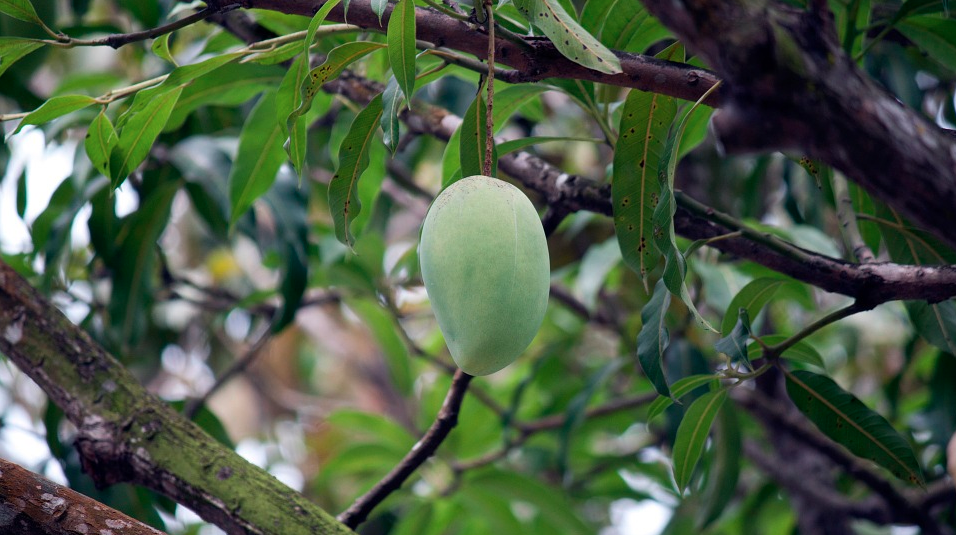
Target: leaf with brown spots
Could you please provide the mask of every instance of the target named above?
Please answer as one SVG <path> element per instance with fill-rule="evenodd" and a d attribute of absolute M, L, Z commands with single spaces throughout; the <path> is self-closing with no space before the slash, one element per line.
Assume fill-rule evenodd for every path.
<path fill-rule="evenodd" d="M 514 5 L 525 18 L 540 29 L 552 42 L 560 53 L 572 61 L 594 70 L 608 74 L 622 73 L 619 61 L 613 52 L 581 26 L 561 5 L 557 0 L 515 0 Z"/>

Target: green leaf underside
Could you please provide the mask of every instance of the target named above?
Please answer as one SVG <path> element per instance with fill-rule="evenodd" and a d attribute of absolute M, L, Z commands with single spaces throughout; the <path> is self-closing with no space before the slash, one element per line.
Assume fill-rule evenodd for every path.
<path fill-rule="evenodd" d="M 112 124 L 107 116 L 104 109 L 96 116 L 89 126 L 84 145 L 86 153 L 95 169 L 106 177 L 110 176 L 109 170 L 110 158 L 111 153 L 118 142 L 118 138 Z"/>
<path fill-rule="evenodd" d="M 459 134 L 460 150 L 460 169 L 463 177 L 483 174 L 483 164 L 485 159 L 487 143 L 486 106 L 482 94 L 483 92 L 481 86 L 475 99 L 465 113 Z M 493 144 L 492 149 L 492 156 L 491 175 L 495 176 L 497 172 L 497 151 Z"/>
<path fill-rule="evenodd" d="M 821 355 L 815 348 L 805 341 L 800 341 L 785 350 L 780 356 L 788 359 L 794 361 L 812 365 L 825 370 L 825 363 Z M 789 336 L 780 334 L 760 336 L 760 338 L 766 345 L 776 345 L 786 340 Z M 754 360 L 763 355 L 763 347 L 753 341 L 748 347 L 749 353 Z"/>
<path fill-rule="evenodd" d="M 331 50 L 323 64 L 311 70 L 301 88 L 302 97 L 300 106 L 288 117 L 289 125 L 295 119 L 305 114 L 309 109 L 315 96 L 324 84 L 338 76 L 348 65 L 372 52 L 386 47 L 386 44 L 362 41 L 345 43 Z"/>
<path fill-rule="evenodd" d="M 124 179 L 144 161 L 158 136 L 162 131 L 182 91 L 180 87 L 165 92 L 150 100 L 136 113 L 128 116 L 122 129 L 119 133 L 119 140 L 110 157 L 110 164 L 111 182 L 114 189 L 120 186 Z"/>
<path fill-rule="evenodd" d="M 744 365 L 747 370 L 752 371 L 753 367 L 748 356 L 748 342 L 751 336 L 750 318 L 746 308 L 742 307 L 738 309 L 738 318 L 736 324 L 727 335 L 723 337 L 715 343 L 714 348 L 719 352 L 727 355 L 734 364 L 739 363 Z"/>
<path fill-rule="evenodd" d="M 166 131 L 178 128 L 183 124 L 189 114 L 203 106 L 215 105 L 224 106 L 237 105 L 248 101 L 264 91 L 274 87 L 282 81 L 285 71 L 277 66 L 270 66 L 251 63 L 230 63 L 217 70 L 214 76 L 200 77 L 185 87 L 166 125 Z"/>
<path fill-rule="evenodd" d="M 414 92 L 415 84 L 416 33 L 415 8 L 414 0 L 399 0 L 392 12 L 388 23 L 386 39 L 388 46 L 388 57 L 393 74 L 409 103 Z"/>
<path fill-rule="evenodd" d="M 382 18 L 388 4 L 388 0 L 371 0 L 370 4 L 373 12 L 377 15 L 380 27 L 382 23 Z"/>
<path fill-rule="evenodd" d="M 704 375 L 700 374 L 686 377 L 674 382 L 670 387 L 671 397 L 660 396 L 653 401 L 648 407 L 647 421 L 649 422 L 662 413 L 668 407 L 681 398 L 692 391 L 717 379 L 716 375 Z"/>
<path fill-rule="evenodd" d="M 75 111 L 85 108 L 97 102 L 94 98 L 84 95 L 64 95 L 51 98 L 39 107 L 26 116 L 22 120 L 12 134 L 20 132 L 22 128 L 28 125 L 39 125 Z"/>
<path fill-rule="evenodd" d="M 369 162 L 369 154 L 375 131 L 379 124 L 383 112 L 381 95 L 377 95 L 354 119 L 339 149 L 339 167 L 329 185 L 329 203 L 337 239 L 351 248 L 354 243 L 354 237 L 351 232 L 350 225 L 360 213 L 362 207 L 358 195 L 358 182 Z"/>
<path fill-rule="evenodd" d="M 605 46 L 579 24 L 565 10 L 557 0 L 516 0 L 514 3 L 520 13 L 544 32 L 562 55 L 574 62 L 606 74 L 616 74 L 622 72 L 618 58 Z"/>
<path fill-rule="evenodd" d="M 638 359 L 646 377 L 650 380 L 657 392 L 661 395 L 667 397 L 671 396 L 663 369 L 662 357 L 669 343 L 669 334 L 664 322 L 670 302 L 670 295 L 661 279 L 656 284 L 651 298 L 641 311 L 642 326 L 637 338 L 637 347 Z"/>
<path fill-rule="evenodd" d="M 230 225 L 234 225 L 237 220 L 252 206 L 253 202 L 265 193 L 273 183 L 284 158 L 282 130 L 276 118 L 276 93 L 267 93 L 262 96 L 250 113 L 239 136 L 239 148 L 229 176 L 229 197 L 231 208 Z"/>
<path fill-rule="evenodd" d="M 0 37 L 0 77 L 11 66 L 18 60 L 43 46 L 43 43 L 38 42 L 28 39 L 8 37 Z"/>
<path fill-rule="evenodd" d="M 400 127 L 399 114 L 403 100 L 403 95 L 399 88 L 397 79 L 392 75 L 382 95 L 383 103 L 383 114 L 381 118 L 381 126 L 383 133 L 383 142 L 392 154 L 396 152 L 400 135 Z"/>
<path fill-rule="evenodd" d="M 921 486 L 925 483 L 919 463 L 911 446 L 881 415 L 870 409 L 857 398 L 843 389 L 829 378 L 802 369 L 786 373 L 786 387 L 789 396 L 801 411 L 827 436 L 860 457 L 868 459 L 884 467 L 901 480 Z"/>
<path fill-rule="evenodd" d="M 681 422 L 677 432 L 673 449 L 674 475 L 678 488 L 682 493 L 689 484 L 695 468 L 702 454 L 714 420 L 728 395 L 728 390 L 719 390 L 702 395 L 690 405 Z"/>
<path fill-rule="evenodd" d="M 780 278 L 762 277 L 754 280 L 745 285 L 734 297 L 728 307 L 721 324 L 721 334 L 726 337 L 737 323 L 739 309 L 744 308 L 747 312 L 749 317 L 754 318 L 776 293 L 780 286 L 786 282 Z"/>
<path fill-rule="evenodd" d="M 676 116 L 677 106 L 672 98 L 652 93 L 630 91 L 625 102 L 619 129 L 620 134 L 615 147 L 613 162 L 612 201 L 614 228 L 624 259 L 628 266 L 641 276 L 646 288 L 648 272 L 656 266 L 660 257 L 659 253 L 652 245 L 654 238 L 653 215 L 660 198 L 660 183 L 658 179 L 667 133 Z"/>
<path fill-rule="evenodd" d="M 169 48 L 169 39 L 172 34 L 165 34 L 156 38 L 151 45 L 151 51 L 157 56 L 166 61 L 175 65 L 176 63 Z"/>

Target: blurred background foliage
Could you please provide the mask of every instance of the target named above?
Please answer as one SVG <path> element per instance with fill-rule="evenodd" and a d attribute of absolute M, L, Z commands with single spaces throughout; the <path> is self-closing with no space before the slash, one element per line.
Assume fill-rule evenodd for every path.
<path fill-rule="evenodd" d="M 133 99 L 92 106 L 7 137 L 0 149 L 3 174 L 0 237 L 3 259 L 28 277 L 156 393 L 179 408 L 196 407 L 194 420 L 219 439 L 332 512 L 344 509 L 393 467 L 434 419 L 454 371 L 421 285 L 416 250 L 420 222 L 451 168 L 445 141 L 403 131 L 393 157 L 382 143 L 373 144 L 359 194 L 365 208 L 353 225 L 354 253 L 336 239 L 327 193 L 343 139 L 362 104 L 319 92 L 311 110 L 303 177 L 284 162 L 265 193 L 233 222 L 227 183 L 245 165 L 240 148 L 255 152 L 263 142 L 249 116 L 272 109 L 288 65 L 264 61 L 232 63 L 186 87 L 145 162 L 116 192 L 83 151 L 88 127 L 102 110 L 114 121 Z M 650 297 L 638 275 L 625 266 L 608 217 L 580 211 L 566 217 L 549 237 L 555 291 L 542 330 L 524 356 L 506 370 L 474 383 L 455 430 L 434 459 L 376 510 L 360 531 L 369 534 L 587 533 L 794 533 L 797 519 L 787 496 L 742 450 L 742 440 L 765 442 L 768 430 L 744 410 L 724 410 L 686 498 L 682 500 L 671 476 L 670 453 L 688 398 L 649 421 L 648 409 L 656 394 L 634 358 L 642 308 Z M 826 328 L 806 340 L 838 382 L 888 419 L 914 446 L 928 481 L 945 477 L 945 445 L 956 430 L 956 364 L 945 333 L 956 321 L 951 301 L 933 308 L 941 322 L 921 325 L 926 303 L 889 303 Z M 693 198 L 816 252 L 847 259 L 829 182 L 782 155 L 724 158 L 707 136 L 707 111 L 690 125 L 676 186 Z M 941 125 L 955 125 L 956 33 L 953 20 L 918 9 L 890 25 L 899 3 L 831 0 L 830 7 L 863 68 L 907 104 Z M 121 47 L 42 48 L 8 67 L 0 84 L 0 112 L 31 111 L 52 97 L 67 94 L 100 95 L 239 46 L 241 41 L 215 24 L 200 23 L 161 39 Z M 71 444 L 72 428 L 29 380 L 6 361 L 0 361 L 0 454 L 172 533 L 212 533 L 217 531 L 163 497 L 123 484 L 99 491 L 82 472 Z M 782 283 L 752 324 L 754 334 L 791 334 L 847 300 L 704 247 L 690 256 L 688 284 L 702 314 L 719 326 L 734 296 L 752 280 L 771 276 Z M 513 115 L 498 125 L 502 139 L 553 136 L 592 139 L 617 124 L 625 89 L 552 79 L 514 102 Z M 74 37 L 154 28 L 186 7 L 170 1 L 32 0 L 43 21 Z M 855 189 L 862 234 L 880 258 L 906 263 L 951 263 L 956 254 L 899 223 L 891 211 Z M 697 327 L 679 302 L 666 315 L 671 342 L 664 358 L 669 381 L 722 368 L 724 361 L 713 346 L 718 336 Z M 566 172 L 607 183 L 613 151 L 604 143 L 556 140 L 526 149 Z M 462 116 L 474 98 L 479 74 L 449 65 L 419 83 L 416 98 Z M 667 31 L 634 4 L 643 26 L 638 38 L 610 43 L 623 50 L 654 55 L 672 42 Z M 254 9 L 246 15 L 277 36 L 307 29 L 310 19 Z M 391 73 L 383 51 L 350 66 L 354 74 L 385 84 Z M 35 25 L 0 14 L 2 36 L 46 37 Z M 347 33 L 322 36 L 312 54 L 319 56 L 356 37 Z M 852 497 L 865 492 L 851 477 L 840 474 L 837 486 Z M 274 333 L 290 302 L 301 305 L 293 323 Z M 512 6 L 501 6 L 502 21 L 524 33 Z M 859 523 L 859 533 L 889 533 L 891 528 Z M 420 57 L 419 73 L 439 64 L 433 56 Z M 240 373 L 220 385 L 216 380 L 235 367 Z M 204 407 L 193 403 L 219 385 Z M 499 95 L 519 86 L 497 83 Z M 364 34 L 362 39 L 384 42 L 384 35 Z M 544 200 L 528 192 L 544 215 Z M 952 510 L 943 521 L 956 526 Z"/>

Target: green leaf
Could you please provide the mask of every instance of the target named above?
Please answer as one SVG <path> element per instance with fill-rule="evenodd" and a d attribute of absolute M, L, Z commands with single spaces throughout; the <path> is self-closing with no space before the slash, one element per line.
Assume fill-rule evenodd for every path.
<path fill-rule="evenodd" d="M 273 216 L 278 251 L 282 262 L 279 292 L 283 299 L 282 305 L 276 312 L 271 325 L 272 333 L 279 333 L 294 320 L 308 283 L 309 266 L 308 241 L 309 224 L 307 212 L 308 198 L 304 193 L 292 180 L 286 179 L 275 184 L 262 199 L 269 208 Z"/>
<path fill-rule="evenodd" d="M 475 99 L 465 113 L 459 134 L 461 171 L 463 177 L 483 174 L 483 164 L 485 159 L 487 144 L 486 105 L 482 95 L 482 87 L 480 87 Z M 497 152 L 493 144 L 492 154 L 491 176 L 497 176 Z"/>
<path fill-rule="evenodd" d="M 156 38 L 151 45 L 151 49 L 154 54 L 164 60 L 174 65 L 178 65 L 172 55 L 169 48 L 169 39 L 172 34 L 167 33 Z"/>
<path fill-rule="evenodd" d="M 391 377 L 393 384 L 402 395 L 410 395 L 413 381 L 409 362 L 409 354 L 403 338 L 399 334 L 400 327 L 396 323 L 396 318 L 376 302 L 370 299 L 349 299 L 346 303 L 363 321 L 380 348 Z"/>
<path fill-rule="evenodd" d="M 333 219 L 337 239 L 351 248 L 355 241 L 350 229 L 351 224 L 359 214 L 362 208 L 358 195 L 358 183 L 369 162 L 369 153 L 375 132 L 383 112 L 381 95 L 377 95 L 354 119 L 339 149 L 339 167 L 329 185 L 329 204 Z"/>
<path fill-rule="evenodd" d="M 382 23 L 382 18 L 388 4 L 388 0 L 372 0 L 370 1 L 372 11 L 377 15 L 379 24 L 381 27 Z"/>
<path fill-rule="evenodd" d="M 534 477 L 510 470 L 484 469 L 466 477 L 463 488 L 480 489 L 503 500 L 507 503 L 523 502 L 532 505 L 537 511 L 544 525 L 535 532 L 568 534 L 573 533 L 590 533 L 594 530 L 581 520 L 566 495 L 553 485 L 548 485 Z M 527 529 L 516 531 L 500 531 L 488 529 L 485 533 L 525 533 Z"/>
<path fill-rule="evenodd" d="M 659 396 L 649 405 L 648 410 L 647 421 L 649 422 L 662 413 L 668 407 L 678 400 L 692 391 L 716 380 L 718 377 L 714 375 L 708 375 L 698 374 L 685 377 L 673 383 L 670 387 L 670 397 L 666 396 Z"/>
<path fill-rule="evenodd" d="M 956 71 L 956 20 L 940 18 L 935 16 L 923 15 L 911 17 L 899 23 L 897 29 L 935 60 L 952 71 Z"/>
<path fill-rule="evenodd" d="M 261 65 L 250 63 L 230 63 L 216 70 L 215 76 L 202 76 L 185 87 L 167 123 L 165 131 L 177 130 L 184 122 L 188 115 L 202 106 L 232 106 L 244 103 L 266 90 L 274 88 L 283 80 L 285 71 L 281 67 Z M 299 91 L 297 86 L 293 91 Z"/>
<path fill-rule="evenodd" d="M 723 318 L 720 331 L 723 336 L 727 336 L 733 330 L 739 316 L 738 310 L 742 308 L 746 310 L 749 317 L 756 317 L 760 311 L 773 297 L 782 284 L 787 282 L 779 278 L 763 277 L 751 281 L 738 292 L 731 301 Z"/>
<path fill-rule="evenodd" d="M 805 341 L 799 341 L 784 351 L 780 356 L 788 359 L 794 361 L 812 365 L 825 370 L 825 364 L 823 359 L 819 352 L 811 345 Z M 775 345 L 780 343 L 790 337 L 785 335 L 776 334 L 759 337 L 767 345 Z M 747 346 L 752 359 L 756 359 L 761 357 L 763 353 L 763 347 L 754 342 Z"/>
<path fill-rule="evenodd" d="M 103 175 L 109 177 L 110 156 L 118 141 L 118 137 L 111 122 L 107 117 L 105 107 L 90 124 L 85 140 L 85 149 L 87 155 L 95 169 Z"/>
<path fill-rule="evenodd" d="M 393 155 L 397 150 L 400 133 L 400 127 L 399 114 L 403 100 L 403 95 L 399 88 L 397 80 L 393 75 L 389 80 L 382 95 L 383 101 L 383 114 L 381 120 L 381 127 L 383 131 L 383 142 Z"/>
<path fill-rule="evenodd" d="M 642 326 L 637 338 L 637 352 L 639 361 L 644 372 L 659 394 L 666 397 L 671 396 L 663 369 L 662 358 L 669 343 L 669 333 L 665 325 L 665 315 L 670 303 L 670 294 L 667 290 L 662 280 L 658 280 L 650 299 L 641 311 Z"/>
<path fill-rule="evenodd" d="M 884 467 L 901 480 L 921 486 L 925 484 L 919 463 L 911 446 L 891 425 L 885 418 L 870 409 L 857 398 L 844 390 L 830 378 L 807 371 L 798 370 L 786 373 L 786 387 L 789 396 L 801 411 L 827 436 L 860 457 L 868 459 Z"/>
<path fill-rule="evenodd" d="M 139 209 L 122 224 L 119 241 L 114 257 L 114 274 L 111 299 L 109 305 L 110 318 L 120 342 L 126 347 L 136 344 L 144 328 L 146 314 L 152 295 L 153 281 L 157 242 L 168 221 L 172 201 L 178 188 L 178 183 L 168 182 L 154 190 Z"/>
<path fill-rule="evenodd" d="M 677 152 L 688 118 L 700 103 L 720 84 L 717 84 L 700 98 L 684 115 L 676 129 L 672 129 L 666 141 L 660 166 L 658 172 L 658 180 L 660 187 L 660 200 L 655 209 L 652 220 L 653 226 L 654 242 L 660 252 L 665 258 L 663 278 L 669 290 L 679 297 L 700 324 L 707 329 L 717 332 L 698 311 L 691 298 L 684 281 L 686 274 L 686 261 L 677 246 L 673 219 L 676 212 L 676 202 L 674 196 L 674 178 L 678 156 Z"/>
<path fill-rule="evenodd" d="M 20 123 L 11 135 L 14 135 L 20 132 L 22 128 L 28 125 L 40 125 L 67 114 L 87 107 L 97 102 L 94 98 L 84 95 L 65 95 L 50 98 L 39 107 L 23 118 Z"/>
<path fill-rule="evenodd" d="M 660 254 L 652 245 L 654 241 L 653 213 L 659 202 L 661 185 L 658 178 L 661 166 L 668 131 L 677 113 L 677 106 L 672 98 L 653 93 L 631 90 L 624 103 L 619 129 L 620 133 L 614 151 L 612 189 L 612 207 L 615 232 L 626 264 L 641 276 L 646 290 L 648 273 L 658 264 Z"/>
<path fill-rule="evenodd" d="M 315 96 L 324 84 L 338 76 L 348 65 L 374 51 L 386 47 L 385 44 L 363 41 L 345 43 L 331 50 L 323 64 L 309 71 L 304 84 L 301 87 L 301 104 L 288 119 L 290 122 L 306 113 L 309 109 Z"/>
<path fill-rule="evenodd" d="M 11 66 L 18 60 L 32 52 L 42 47 L 43 43 L 28 39 L 9 37 L 0 37 L 0 77 Z"/>
<path fill-rule="evenodd" d="M 315 36 L 318 29 L 325 20 L 329 12 L 338 5 L 340 0 L 330 0 L 323 3 L 321 7 L 313 16 L 310 21 L 306 36 L 303 42 L 303 54 L 308 56 L 310 50 L 315 39 Z"/>
<path fill-rule="evenodd" d="M 674 476 L 679 490 L 682 494 L 689 484 L 695 468 L 702 454 L 714 420 L 728 395 L 728 390 L 722 389 L 703 395 L 692 403 L 683 417 L 677 432 L 672 454 L 674 465 Z"/>
<path fill-rule="evenodd" d="M 719 352 L 728 356 L 732 364 L 742 363 L 748 371 L 752 371 L 753 367 L 748 356 L 748 342 L 751 337 L 751 328 L 749 315 L 746 308 L 742 307 L 738 309 L 738 318 L 736 324 L 730 332 L 715 343 L 714 348 Z"/>
<path fill-rule="evenodd" d="M 0 12 L 20 20 L 37 24 L 42 26 L 43 22 L 38 16 L 32 4 L 29 0 L 0 0 Z"/>
<path fill-rule="evenodd" d="M 561 54 L 574 62 L 606 74 L 616 74 L 622 72 L 618 58 L 606 47 L 579 24 L 565 10 L 557 0 L 515 0 L 514 5 L 522 15 L 545 33 Z"/>
<path fill-rule="evenodd" d="M 568 137 L 556 136 L 557 137 L 537 136 L 529 136 L 510 140 L 497 145 L 497 153 L 499 157 L 509 153 L 525 149 L 531 146 L 544 143 L 561 141 L 584 142 L 599 144 L 603 143 L 604 140 L 596 138 Z"/>
<path fill-rule="evenodd" d="M 229 176 L 229 186 L 231 210 L 230 225 L 234 226 L 237 220 L 252 206 L 253 202 L 265 193 L 270 188 L 285 157 L 283 149 L 281 127 L 276 118 L 275 93 L 267 93 L 262 96 L 250 113 L 240 134 L 238 151 Z"/>
<path fill-rule="evenodd" d="M 532 99 L 548 89 L 542 85 L 520 84 L 507 87 L 501 90 L 496 90 L 494 96 L 493 120 L 495 133 L 499 132 L 507 123 L 508 119 L 522 107 Z"/>
<path fill-rule="evenodd" d="M 306 76 L 308 69 L 308 54 L 302 54 L 297 57 L 290 67 L 278 88 L 276 95 L 276 106 L 277 120 L 284 136 L 289 136 L 285 142 L 284 147 L 297 174 L 301 177 L 304 164 L 307 138 L 307 130 L 306 118 L 296 113 L 301 104 L 302 96 L 299 90 Z"/>
<path fill-rule="evenodd" d="M 109 170 L 111 174 L 111 182 L 114 189 L 118 187 L 128 175 L 144 161 L 158 136 L 162 131 L 182 91 L 181 87 L 163 93 L 148 101 L 134 113 L 128 115 L 125 124 L 119 134 L 119 140 L 111 155 Z"/>
<path fill-rule="evenodd" d="M 409 103 L 410 103 L 415 87 L 416 28 L 414 0 L 399 0 L 392 11 L 388 24 L 386 39 L 388 44 L 388 57 L 392 71 Z"/>
<path fill-rule="evenodd" d="M 905 302 L 906 309 L 918 333 L 933 345 L 950 354 L 956 354 L 956 304 L 952 300 L 948 300 L 932 304 L 921 301 L 909 301 Z"/>
<path fill-rule="evenodd" d="M 725 509 L 736 496 L 736 489 L 739 478 L 741 465 L 742 440 L 740 427 L 736 411 L 732 410 L 720 411 L 719 418 L 716 423 L 713 445 L 713 457 L 707 481 L 702 493 L 703 508 L 700 515 L 701 525 L 698 529 L 702 532 L 725 512 Z"/>

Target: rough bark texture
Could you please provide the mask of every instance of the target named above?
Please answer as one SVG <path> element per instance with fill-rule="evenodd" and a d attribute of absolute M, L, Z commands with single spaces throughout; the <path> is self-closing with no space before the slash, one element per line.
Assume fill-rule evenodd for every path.
<path fill-rule="evenodd" d="M 192 509 L 203 518 L 233 534 L 315 535 L 352 532 L 323 510 L 220 443 L 143 389 L 127 370 L 71 322 L 10 267 L 0 261 L 0 351 L 32 378 L 78 429 L 77 445 L 85 471 L 101 486 L 128 481 L 155 490 Z"/>
<path fill-rule="evenodd" d="M 116 510 L 68 488 L 60 485 L 8 461 L 0 459 L 0 531 L 6 535 L 65 535 L 88 534 L 141 535 L 165 535 L 161 531 L 144 524 Z"/>
<path fill-rule="evenodd" d="M 697 53 L 718 73 L 727 85 L 722 94 L 721 110 L 714 115 L 713 127 L 727 153 L 768 152 L 778 150 L 796 151 L 829 163 L 877 197 L 956 247 L 956 144 L 952 136 L 900 102 L 861 71 L 838 44 L 830 13 L 824 9 L 803 11 L 774 2 L 734 0 L 644 0 L 646 7 L 681 38 L 689 49 Z"/>

